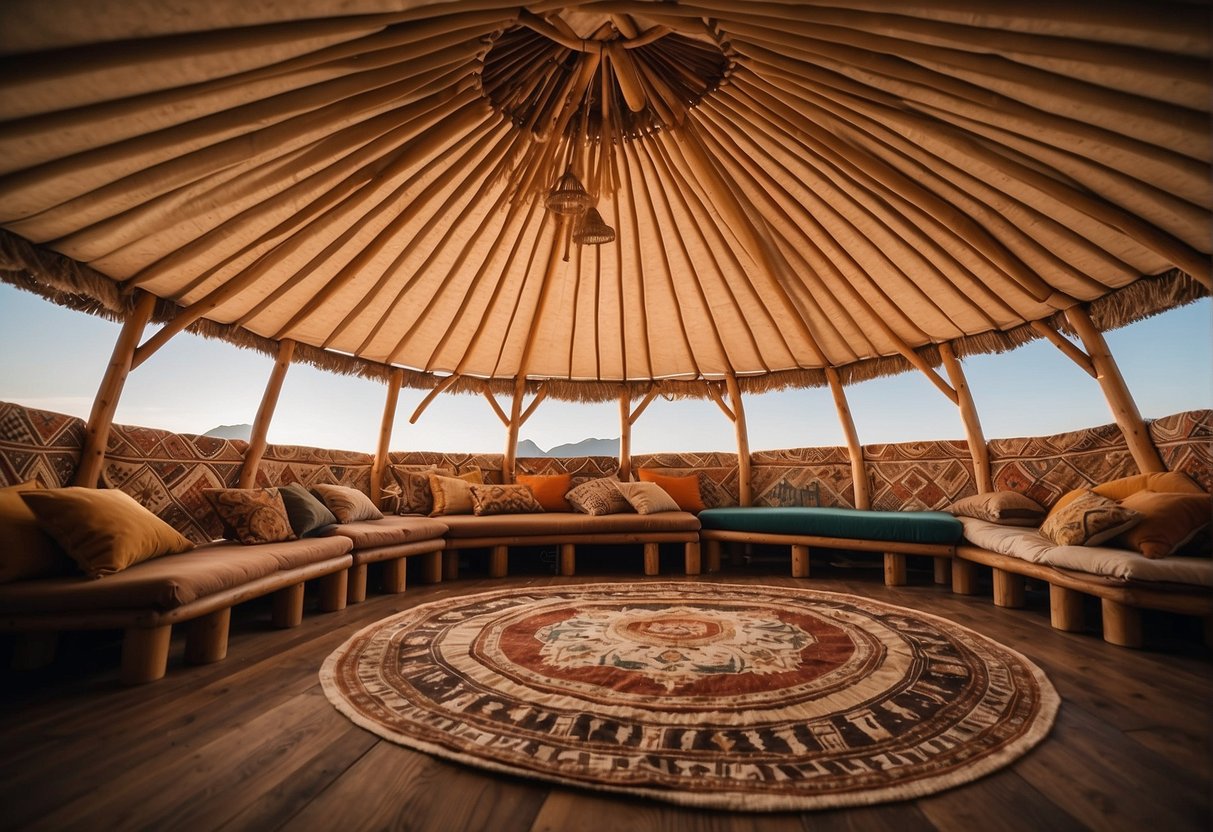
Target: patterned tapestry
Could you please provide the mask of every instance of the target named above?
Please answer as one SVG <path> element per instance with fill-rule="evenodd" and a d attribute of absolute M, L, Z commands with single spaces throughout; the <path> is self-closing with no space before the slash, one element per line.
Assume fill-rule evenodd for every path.
<path fill-rule="evenodd" d="M 259 487 L 282 486 L 297 482 L 309 488 L 318 484 L 337 484 L 358 489 L 369 494 L 372 455 L 363 452 L 332 450 L 302 446 L 280 445 L 270 444 L 267 448 L 259 466 L 256 481 Z"/>
<path fill-rule="evenodd" d="M 1213 410 L 1200 410 L 1176 414 L 1158 419 L 1150 423 L 1150 434 L 1168 470 L 1185 472 L 1194 479 L 1207 491 L 1213 491 Z"/>
<path fill-rule="evenodd" d="M 1117 424 L 1110 424 L 1046 437 L 1002 439 L 990 440 L 989 446 L 995 490 L 1010 490 L 1024 494 L 1047 508 L 1068 491 L 1139 473 Z"/>
<path fill-rule="evenodd" d="M 686 475 L 693 472 L 698 476 L 701 496 L 706 507 L 735 506 L 738 501 L 738 467 L 736 454 L 714 452 L 700 453 L 685 452 L 638 455 L 632 457 L 632 472 L 642 468 L 651 468 L 663 474 Z"/>
<path fill-rule="evenodd" d="M 751 454 L 751 480 L 754 505 L 762 506 L 811 506 L 854 507 L 854 491 L 849 457 L 845 448 L 827 447 L 760 451 Z"/>
<path fill-rule="evenodd" d="M 866 445 L 862 449 L 871 483 L 870 490 L 871 508 L 877 510 L 940 510 L 958 499 L 977 493 L 968 446 L 962 439 Z"/>
<path fill-rule="evenodd" d="M 188 434 L 178 434 L 151 428 L 114 425 L 110 433 L 101 479 L 103 487 L 121 489 L 194 542 L 204 542 L 223 537 L 223 527 L 202 491 L 208 488 L 236 487 L 247 444 L 241 440 L 231 440 Z"/>
<path fill-rule="evenodd" d="M 0 486 L 14 485 L 30 480 L 36 480 L 46 487 L 60 487 L 69 485 L 78 464 L 84 437 L 85 423 L 79 418 L 0 401 Z"/>

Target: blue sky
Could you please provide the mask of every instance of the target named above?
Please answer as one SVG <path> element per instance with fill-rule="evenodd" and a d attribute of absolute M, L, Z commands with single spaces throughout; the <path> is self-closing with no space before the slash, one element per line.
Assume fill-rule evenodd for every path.
<path fill-rule="evenodd" d="M 0 373 L 0 399 L 86 418 L 118 332 L 118 324 L 55 306 L 31 294 L 0 285 L 0 350 L 7 358 Z M 182 333 L 130 376 L 116 415 L 117 422 L 198 434 L 218 425 L 252 422 L 273 362 L 267 356 Z M 988 438 L 1042 435 L 1113 421 L 1098 385 L 1048 342 L 1038 341 L 1006 354 L 970 357 L 963 364 Z M 1213 405 L 1213 304 L 1207 299 L 1107 334 L 1107 340 L 1146 419 Z M 295 365 L 289 370 L 269 436 L 271 442 L 374 451 L 386 392 L 382 384 Z M 861 444 L 964 437 L 958 410 L 918 372 L 848 386 L 847 393 Z M 425 393 L 406 389 L 400 394 L 392 450 L 501 452 L 505 442 L 505 429 L 482 396 L 440 395 L 414 426 L 406 422 Z M 828 389 L 811 389 L 745 397 L 750 442 L 753 450 L 843 444 L 843 440 Z M 736 450 L 732 425 L 712 402 L 655 400 L 633 429 L 633 452 Z M 618 404 L 581 405 L 548 400 L 542 403 L 520 434 L 544 448 L 588 437 L 618 437 Z"/>

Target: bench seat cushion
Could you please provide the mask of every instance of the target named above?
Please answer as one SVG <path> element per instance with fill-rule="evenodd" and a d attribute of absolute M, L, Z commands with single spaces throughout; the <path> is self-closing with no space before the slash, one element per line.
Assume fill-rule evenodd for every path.
<path fill-rule="evenodd" d="M 963 527 L 957 518 L 947 513 L 930 511 L 908 512 L 866 511 L 841 508 L 815 507 L 729 507 L 708 509 L 698 515 L 703 528 L 730 531 L 843 538 L 849 539 L 949 545 L 959 542 L 963 534 Z"/>
<path fill-rule="evenodd" d="M 445 516 L 442 521 L 449 526 L 447 534 L 448 538 L 472 538 L 567 534 L 580 535 L 646 532 L 691 532 L 699 530 L 700 524 L 694 514 L 671 511 L 645 515 L 630 513 L 593 516 L 574 512 L 549 512 L 529 514 L 479 516 L 465 515 Z"/>
<path fill-rule="evenodd" d="M 1159 559 L 1150 559 L 1135 551 L 1104 546 L 1059 546 L 1032 529 L 1009 527 L 971 518 L 962 518 L 966 540 L 974 546 L 999 554 L 1030 562 L 1078 572 L 1127 581 L 1164 582 L 1213 587 L 1213 559 L 1206 557 L 1171 557 Z"/>
<path fill-rule="evenodd" d="M 244 545 L 228 541 L 202 545 L 188 552 L 164 556 L 137 564 L 121 572 L 99 579 L 77 576 L 29 580 L 0 586 L 0 613 L 151 609 L 166 611 L 275 573 L 338 557 L 349 551 L 352 545 L 347 537 L 307 539 L 258 545 Z"/>
<path fill-rule="evenodd" d="M 445 521 L 418 516 L 388 516 L 378 520 L 355 521 L 328 527 L 320 534 L 326 537 L 337 536 L 346 537 L 352 541 L 355 549 L 364 549 L 440 538 L 446 533 L 447 525 Z"/>

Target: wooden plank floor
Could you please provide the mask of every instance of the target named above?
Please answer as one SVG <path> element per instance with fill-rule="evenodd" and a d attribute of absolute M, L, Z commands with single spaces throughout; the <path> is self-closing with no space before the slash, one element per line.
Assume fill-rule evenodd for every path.
<path fill-rule="evenodd" d="M 907 588 L 885 589 L 879 569 L 834 569 L 814 561 L 813 577 L 804 582 L 785 576 L 786 563 L 735 568 L 700 580 L 793 585 L 860 594 L 942 615 L 1013 647 L 1042 666 L 1064 700 L 1055 728 L 1045 743 L 1006 769 L 979 781 L 922 800 L 849 810 L 761 815 L 680 809 L 666 804 L 565 789 L 462 767 L 393 745 L 351 724 L 325 700 L 316 675 L 324 658 L 358 628 L 417 603 L 494 588 L 588 581 L 644 580 L 634 574 L 605 570 L 573 579 L 555 578 L 536 569 L 498 581 L 475 577 L 436 586 L 411 586 L 403 596 L 372 595 L 368 601 L 332 615 L 310 611 L 298 629 L 272 630 L 266 604 L 246 604 L 235 611 L 228 659 L 213 665 L 189 668 L 182 663 L 182 641 L 176 637 L 167 678 L 135 689 L 117 685 L 117 636 L 90 633 L 65 638 L 55 664 L 46 670 L 4 676 L 0 725 L 0 827 L 6 829 L 343 830 L 372 829 L 588 832 L 592 830 L 864 830 L 1137 829 L 1166 830 L 1210 828 L 1210 695 L 1213 673 L 1196 622 L 1160 617 L 1148 652 L 1106 646 L 1095 634 L 1065 634 L 1049 628 L 1046 593 L 1030 592 L 1027 610 L 998 610 L 987 596 L 956 597 L 918 571 Z M 662 579 L 679 579 L 677 561 L 666 553 Z"/>

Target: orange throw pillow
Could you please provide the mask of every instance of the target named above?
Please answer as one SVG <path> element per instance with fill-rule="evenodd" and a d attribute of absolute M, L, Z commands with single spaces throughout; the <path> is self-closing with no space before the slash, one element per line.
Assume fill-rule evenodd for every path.
<path fill-rule="evenodd" d="M 1170 471 L 1133 475 L 1099 484 L 1090 488 L 1079 488 L 1062 495 L 1049 511 L 1049 517 L 1064 508 L 1070 502 L 1088 490 L 1118 502 L 1133 494 L 1143 491 L 1200 494 L 1207 493 L 1191 477 L 1182 472 Z"/>
<path fill-rule="evenodd" d="M 1122 500 L 1121 505 L 1144 515 L 1140 523 L 1117 538 L 1116 542 L 1137 551 L 1151 559 L 1164 558 L 1173 554 L 1209 524 L 1213 513 L 1213 497 L 1208 494 L 1166 493 L 1151 491 L 1139 491 Z"/>
<path fill-rule="evenodd" d="M 682 511 L 697 513 L 705 508 L 700 492 L 698 476 L 684 476 L 664 475 L 650 469 L 641 468 L 637 473 L 641 482 L 651 482 L 657 484 L 668 494 L 672 497 Z"/>
<path fill-rule="evenodd" d="M 553 475 L 531 475 L 521 474 L 516 476 L 516 483 L 527 487 L 531 490 L 540 506 L 547 512 L 572 512 L 573 508 L 564 495 L 572 488 L 572 474 L 565 473 Z"/>

